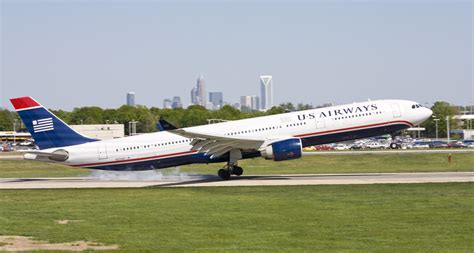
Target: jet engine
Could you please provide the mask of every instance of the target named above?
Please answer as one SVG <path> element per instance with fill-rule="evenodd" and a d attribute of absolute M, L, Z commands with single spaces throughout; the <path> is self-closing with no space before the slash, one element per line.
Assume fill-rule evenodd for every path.
<path fill-rule="evenodd" d="M 266 147 L 261 152 L 262 156 L 266 159 L 272 159 L 275 161 L 281 161 L 294 159 L 301 158 L 302 154 L 302 146 L 301 139 L 297 138 L 293 138 L 291 139 L 287 139 L 271 143 L 271 144 Z"/>

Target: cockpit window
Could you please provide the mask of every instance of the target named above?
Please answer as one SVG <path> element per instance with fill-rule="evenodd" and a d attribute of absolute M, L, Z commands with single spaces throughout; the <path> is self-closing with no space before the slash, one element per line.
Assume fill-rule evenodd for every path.
<path fill-rule="evenodd" d="M 414 104 L 416 105 L 412 105 L 412 109 L 424 107 L 420 104 Z"/>

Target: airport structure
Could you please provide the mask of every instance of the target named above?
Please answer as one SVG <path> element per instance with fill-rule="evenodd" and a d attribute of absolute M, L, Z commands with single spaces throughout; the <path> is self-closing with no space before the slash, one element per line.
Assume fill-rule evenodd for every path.
<path fill-rule="evenodd" d="M 261 107 L 260 109 L 265 111 L 269 109 L 273 106 L 273 91 L 272 76 L 266 75 L 262 76 L 260 76 L 260 99 Z"/>
<path fill-rule="evenodd" d="M 130 106 L 135 106 L 135 92 L 128 92 L 127 95 L 127 105 Z"/>
<path fill-rule="evenodd" d="M 95 139 L 104 140 L 109 140 L 113 139 L 122 138 L 125 136 L 124 125 L 122 124 L 93 124 L 89 125 L 70 125 L 72 129 L 84 135 Z"/>
<path fill-rule="evenodd" d="M 119 138 L 123 138 L 125 136 L 124 125 L 122 124 L 93 124 L 91 125 L 70 125 L 70 127 L 82 135 L 101 140 L 107 140 Z M 0 141 L 22 141 L 27 140 L 32 138 L 31 134 L 27 132 L 3 131 L 2 133 L 0 130 Z"/>

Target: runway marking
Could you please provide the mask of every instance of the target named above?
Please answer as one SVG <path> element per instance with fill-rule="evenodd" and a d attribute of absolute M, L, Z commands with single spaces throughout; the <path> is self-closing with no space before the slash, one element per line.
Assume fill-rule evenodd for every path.
<path fill-rule="evenodd" d="M 89 177 L 65 178 L 6 178 L 0 179 L 0 189 L 64 189 L 87 188 L 131 188 L 154 187 L 206 187 L 229 186 L 273 186 L 296 185 L 334 185 L 379 184 L 433 183 L 464 182 L 474 182 L 474 172 L 428 172 L 424 173 L 362 173 L 340 174 L 309 174 L 287 175 L 253 175 L 236 177 L 232 177 L 231 180 L 224 181 L 216 176 L 206 175 L 189 176 L 186 180 L 178 179 L 172 179 L 141 181 L 136 180 L 132 181 L 120 180 L 101 180 Z"/>

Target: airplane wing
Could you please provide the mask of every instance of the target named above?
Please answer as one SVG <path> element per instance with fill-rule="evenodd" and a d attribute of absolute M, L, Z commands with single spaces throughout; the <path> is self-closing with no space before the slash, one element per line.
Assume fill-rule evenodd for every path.
<path fill-rule="evenodd" d="M 184 137 L 194 139 L 191 143 L 193 150 L 197 150 L 206 154 L 211 155 L 211 159 L 222 155 L 234 149 L 249 150 L 258 150 L 265 143 L 265 139 L 251 138 L 235 138 L 227 136 L 219 135 L 213 135 L 206 133 L 202 133 L 194 132 L 182 129 L 178 129 L 174 130 L 169 131 L 171 132 Z"/>

